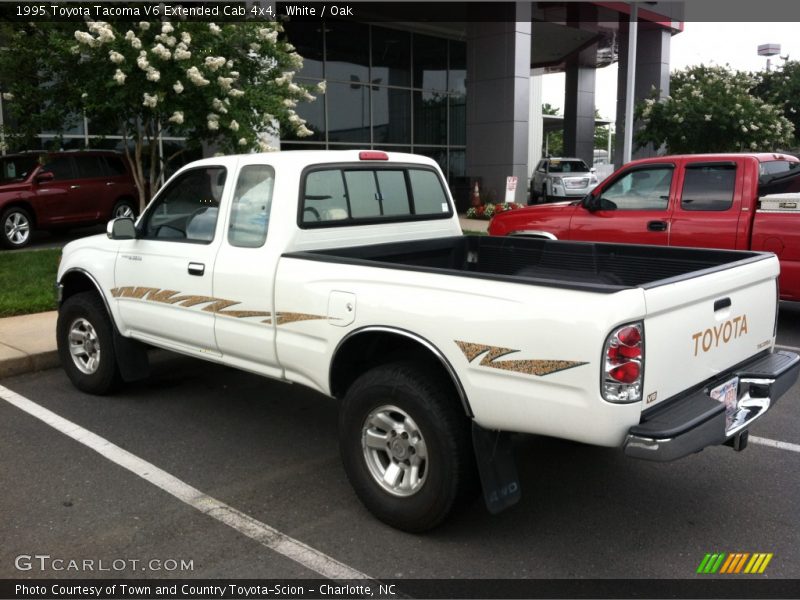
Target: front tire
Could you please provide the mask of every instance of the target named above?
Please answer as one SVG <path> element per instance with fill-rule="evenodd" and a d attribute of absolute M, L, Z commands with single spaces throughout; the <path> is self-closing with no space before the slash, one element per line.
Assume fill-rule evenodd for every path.
<path fill-rule="evenodd" d="M 398 362 L 373 368 L 355 381 L 345 396 L 339 418 L 339 441 L 342 460 L 349 480 L 360 500 L 377 518 L 394 527 L 411 532 L 419 532 L 431 529 L 443 521 L 451 512 L 457 500 L 474 490 L 475 470 L 470 433 L 470 421 L 465 415 L 451 385 L 438 374 L 416 363 Z"/>
<path fill-rule="evenodd" d="M 101 299 L 94 292 L 82 292 L 69 297 L 60 307 L 57 324 L 57 345 L 62 366 L 72 383 L 80 390 L 91 394 L 104 395 L 114 390 L 119 381 L 119 372 L 116 360 L 113 338 L 113 326 Z"/>
<path fill-rule="evenodd" d="M 124 217 L 135 219 L 136 215 L 136 207 L 133 201 L 129 199 L 122 199 L 117 202 L 113 208 L 111 217 L 112 219 Z"/>
<path fill-rule="evenodd" d="M 0 221 L 2 237 L 0 239 L 0 243 L 4 247 L 10 249 L 17 249 L 25 247 L 30 243 L 33 226 L 33 222 L 30 213 L 26 210 L 20 207 L 11 207 L 2 213 Z"/>

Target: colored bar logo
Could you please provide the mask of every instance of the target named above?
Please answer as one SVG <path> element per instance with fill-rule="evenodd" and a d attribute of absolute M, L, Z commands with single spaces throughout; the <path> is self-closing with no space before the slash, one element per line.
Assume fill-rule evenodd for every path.
<path fill-rule="evenodd" d="M 696 574 L 760 574 L 764 573 L 769 563 L 773 557 L 773 553 L 707 553 L 704 557 L 697 569 Z"/>

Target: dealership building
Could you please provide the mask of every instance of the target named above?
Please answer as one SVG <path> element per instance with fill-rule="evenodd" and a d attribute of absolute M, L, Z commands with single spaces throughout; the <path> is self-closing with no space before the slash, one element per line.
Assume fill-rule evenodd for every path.
<path fill-rule="evenodd" d="M 433 11 L 427 20 L 408 21 L 408 5 L 375 3 L 356 4 L 356 19 L 293 19 L 285 25 L 288 38 L 305 60 L 296 81 L 313 84 L 325 80 L 328 91 L 314 102 L 301 104 L 297 110 L 315 134 L 301 139 L 286 135 L 280 141 L 281 150 L 369 148 L 420 154 L 436 159 L 446 176 L 460 208 L 465 208 L 472 182 L 481 181 L 483 191 L 502 201 L 508 175 L 526 183 L 543 150 L 542 75 L 555 72 L 565 72 L 563 131 L 565 155 L 581 157 L 590 165 L 594 159 L 595 71 L 616 62 L 618 67 L 616 130 L 617 145 L 611 162 L 621 165 L 627 102 L 648 98 L 653 87 L 668 95 L 670 39 L 683 28 L 681 2 L 642 2 L 632 11 L 633 2 L 442 2 L 429 5 Z M 64 147 L 116 147 L 122 142 L 119 136 L 97 136 L 86 120 L 63 136 Z M 167 156 L 182 144 L 181 138 L 165 138 L 160 141 Z M 526 202 L 526 185 L 517 185 L 515 201 Z M 41 134 L 43 146 L 53 139 L 54 132 Z M 649 149 L 634 151 L 634 157 L 649 154 Z"/>
<path fill-rule="evenodd" d="M 637 9 L 635 36 L 631 36 L 631 4 L 619 2 L 516 2 L 491 4 L 492 21 L 475 20 L 475 13 L 466 12 L 467 20 L 415 22 L 387 21 L 385 12 L 372 21 L 296 21 L 286 24 L 287 34 L 306 62 L 297 79 L 309 83 L 327 81 L 327 93 L 316 102 L 302 106 L 298 111 L 316 133 L 310 138 L 280 140 L 282 149 L 317 148 L 326 149 L 369 148 L 417 153 L 434 158 L 441 166 L 462 205 L 470 181 L 477 179 L 502 200 L 507 175 L 527 181 L 542 152 L 541 86 L 543 73 L 564 72 L 564 153 L 593 163 L 595 115 L 595 70 L 618 61 L 616 132 L 618 141 L 612 162 L 621 165 L 625 123 L 625 107 L 628 96 L 629 40 L 635 40 L 634 85 L 630 92 L 635 103 L 649 96 L 653 87 L 665 95 L 669 93 L 669 53 L 671 36 L 683 30 L 681 4 L 648 2 Z M 524 203 L 527 186 L 519 185 L 516 200 Z M 650 154 L 649 149 L 640 149 L 633 156 Z"/>

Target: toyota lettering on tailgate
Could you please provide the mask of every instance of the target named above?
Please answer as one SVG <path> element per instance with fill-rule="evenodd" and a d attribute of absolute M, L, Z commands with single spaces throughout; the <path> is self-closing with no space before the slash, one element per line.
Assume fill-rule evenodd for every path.
<path fill-rule="evenodd" d="M 713 327 L 696 333 L 691 336 L 694 343 L 694 356 L 698 355 L 699 351 L 708 352 L 713 348 L 719 347 L 721 343 L 725 344 L 729 343 L 732 339 L 736 339 L 748 333 L 747 317 L 746 314 L 728 320 Z"/>

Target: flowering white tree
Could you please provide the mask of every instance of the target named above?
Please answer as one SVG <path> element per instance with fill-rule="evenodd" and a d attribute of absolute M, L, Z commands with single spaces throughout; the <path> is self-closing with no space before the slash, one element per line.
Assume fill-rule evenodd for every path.
<path fill-rule="evenodd" d="M 785 117 L 795 126 L 793 147 L 797 149 L 800 145 L 800 105 L 800 61 L 792 60 L 787 60 L 771 71 L 759 72 L 756 77 L 760 81 L 755 89 L 755 93 L 766 102 L 781 108 Z"/>
<path fill-rule="evenodd" d="M 293 81 L 295 72 L 302 67 L 302 59 L 282 36 L 279 22 L 241 22 L 220 24 L 190 21 L 92 22 L 78 28 L 61 24 L 25 24 L 7 35 L 7 46 L 0 55 L 0 73 L 9 74 L 24 68 L 24 77 L 3 76 L 3 92 L 10 110 L 15 113 L 16 126 L 6 129 L 6 134 L 28 137 L 45 129 L 62 130 L 84 114 L 92 121 L 92 129 L 122 133 L 142 204 L 158 187 L 164 167 L 171 157 L 159 157 L 157 139 L 160 134 L 186 137 L 191 147 L 210 141 L 226 151 L 271 150 L 266 140 L 279 129 L 292 130 L 300 137 L 313 134 L 295 111 L 298 102 L 315 100 L 312 90 Z M 324 92 L 324 83 L 313 91 Z"/>
<path fill-rule="evenodd" d="M 756 79 L 752 74 L 732 71 L 727 67 L 698 65 L 672 73 L 670 83 L 671 95 L 659 101 L 656 90 L 652 97 L 637 106 L 636 117 L 642 127 L 635 135 L 640 147 L 652 142 L 657 147 L 665 145 L 670 153 L 691 153 L 745 151 L 769 151 L 790 147 L 793 139 L 794 125 L 783 116 L 781 109 L 753 95 Z"/>

